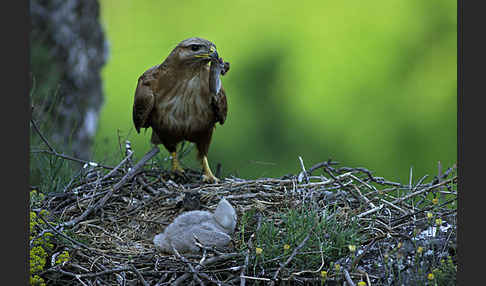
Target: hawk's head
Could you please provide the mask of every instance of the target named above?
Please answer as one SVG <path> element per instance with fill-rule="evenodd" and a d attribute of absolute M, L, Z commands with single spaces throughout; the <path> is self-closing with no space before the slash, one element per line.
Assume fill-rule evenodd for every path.
<path fill-rule="evenodd" d="M 218 59 L 218 55 L 215 44 L 205 39 L 194 37 L 182 41 L 175 47 L 171 54 L 179 63 L 186 64 L 206 64 L 213 59 Z"/>

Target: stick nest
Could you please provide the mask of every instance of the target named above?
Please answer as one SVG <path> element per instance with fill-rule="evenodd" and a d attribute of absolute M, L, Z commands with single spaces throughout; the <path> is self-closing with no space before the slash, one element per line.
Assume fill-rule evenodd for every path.
<path fill-rule="evenodd" d="M 70 182 L 63 193 L 51 194 L 42 207 L 50 212 L 49 220 L 55 220 L 52 231 L 58 239 L 58 248 L 70 250 L 70 260 L 62 265 L 53 265 L 42 274 L 51 284 L 68 285 L 225 285 L 281 284 L 286 281 L 294 285 L 314 283 L 318 286 L 324 280 L 331 285 L 345 281 L 350 285 L 360 280 L 375 285 L 392 285 L 400 279 L 406 286 L 415 281 L 418 270 L 426 278 L 427 270 L 447 256 L 455 257 L 456 225 L 456 176 L 454 166 L 425 184 L 426 176 L 415 182 L 405 185 L 374 176 L 365 168 L 338 167 L 336 162 L 328 161 L 317 164 L 306 170 L 301 159 L 301 173 L 277 178 L 264 178 L 249 180 L 233 177 L 223 179 L 218 184 L 201 184 L 201 172 L 186 169 L 184 176 L 175 175 L 165 170 L 147 166 L 145 162 L 156 154 L 157 150 L 134 166 L 131 160 L 132 152 L 114 168 L 87 163 L 81 173 Z M 277 227 L 282 214 L 290 209 L 312 208 L 319 213 L 332 209 L 343 225 L 353 220 L 359 227 L 360 239 L 355 251 L 340 252 L 340 257 L 323 256 L 323 249 L 314 249 L 313 255 L 317 255 L 320 266 L 307 270 L 294 261 L 306 254 L 302 251 L 316 230 L 313 226 L 285 256 L 274 258 L 275 263 L 259 264 L 254 261 L 258 255 L 257 235 L 263 222 L 274 222 Z M 213 211 L 222 197 L 227 198 L 237 211 L 238 222 L 233 241 L 227 248 L 218 250 L 204 248 L 200 255 L 170 255 L 157 252 L 151 240 L 183 212 L 196 209 Z M 251 219 L 254 223 L 243 228 L 240 222 L 247 212 L 255 214 Z M 417 260 L 417 245 L 432 251 L 427 259 L 426 251 L 420 254 L 423 258 L 419 266 Z M 442 225 L 435 225 L 428 214 L 433 212 L 434 219 L 441 218 Z M 317 238 L 324 241 L 326 237 Z M 440 197 L 439 202 L 433 200 Z"/>

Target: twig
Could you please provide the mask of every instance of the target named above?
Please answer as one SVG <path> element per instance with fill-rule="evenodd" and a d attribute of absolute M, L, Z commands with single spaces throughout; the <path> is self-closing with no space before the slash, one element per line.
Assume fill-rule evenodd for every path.
<path fill-rule="evenodd" d="M 349 285 L 352 286 L 356 286 L 354 282 L 353 282 L 347 269 L 344 269 L 343 271 L 345 275 L 345 278 Z"/>
<path fill-rule="evenodd" d="M 94 162 L 81 159 L 60 153 L 58 153 L 41 132 L 34 120 L 35 119 L 31 118 L 31 122 L 36 132 L 44 143 L 46 144 L 49 150 L 42 150 L 38 152 L 50 154 L 69 160 L 84 164 L 89 164 Z M 95 163 L 96 165 L 106 169 L 113 169 L 113 167 L 101 164 Z"/>
<path fill-rule="evenodd" d="M 63 270 L 58 266 L 48 269 L 48 271 L 55 272 L 57 271 L 61 273 L 72 277 L 87 278 L 91 278 L 109 274 L 133 270 L 129 267 L 123 267 L 105 270 L 100 272 L 81 274 L 77 274 Z"/>
<path fill-rule="evenodd" d="M 243 276 L 240 278 L 243 278 L 253 280 L 267 281 L 271 281 L 271 279 L 267 278 L 254 277 L 250 276 Z"/>
<path fill-rule="evenodd" d="M 120 188 L 123 184 L 134 176 L 145 164 L 148 161 L 158 153 L 160 152 L 160 149 L 156 146 L 154 146 L 134 167 L 116 184 L 114 185 L 113 189 L 116 190 Z"/>
<path fill-rule="evenodd" d="M 369 184 L 366 182 L 365 182 L 356 176 L 355 176 L 351 174 L 350 177 L 356 180 L 361 183 L 369 189 L 373 191 L 377 191 L 377 189 L 373 186 Z"/>
<path fill-rule="evenodd" d="M 412 190 L 413 193 L 417 188 L 418 187 L 419 187 L 422 182 L 429 176 L 427 174 L 425 175 L 417 182 L 415 186 Z"/>
<path fill-rule="evenodd" d="M 315 165 L 310 168 L 309 167 L 308 173 L 310 176 L 312 172 L 320 168 L 324 167 L 328 167 L 332 165 L 336 165 L 340 163 L 338 162 L 332 161 L 329 159 L 328 161 L 322 162 Z"/>
<path fill-rule="evenodd" d="M 62 224 L 59 226 L 66 226 L 70 227 L 75 225 L 87 217 L 92 212 L 97 210 L 104 206 L 104 205 L 113 194 L 115 192 L 127 181 L 133 177 L 143 166 L 143 165 L 160 151 L 156 145 L 152 150 L 147 153 L 123 178 L 110 189 L 106 195 L 97 202 L 88 208 L 78 217 Z"/>
<path fill-rule="evenodd" d="M 409 180 L 409 184 L 408 186 L 410 190 L 412 190 L 413 178 L 413 166 L 410 167 Z"/>
<path fill-rule="evenodd" d="M 446 240 L 442 249 L 441 253 L 445 253 L 444 252 L 446 248 L 449 243 L 449 241 L 453 232 L 454 232 L 454 229 L 451 228 L 451 229 Z M 438 255 L 437 258 L 437 262 L 439 262 L 440 255 Z"/>
<path fill-rule="evenodd" d="M 275 285 L 275 282 L 278 276 L 278 275 L 283 268 L 290 263 L 293 258 L 295 257 L 298 252 L 305 244 L 310 237 L 311 234 L 316 225 L 315 223 L 312 228 L 309 231 L 309 232 L 303 240 L 293 251 L 289 258 L 282 264 L 280 266 L 277 270 L 273 276 L 272 283 L 271 281 L 270 285 Z"/>
<path fill-rule="evenodd" d="M 374 244 L 376 242 L 376 238 L 375 238 L 368 244 L 360 255 L 356 256 L 352 263 L 350 267 L 350 270 L 353 271 L 353 270 L 359 262 L 364 256 L 367 252 Z"/>
<path fill-rule="evenodd" d="M 200 276 L 216 284 L 218 284 L 215 280 L 207 275 L 207 274 L 199 272 L 203 267 L 214 264 L 218 262 L 222 261 L 241 256 L 241 254 L 237 253 L 228 253 L 217 256 L 215 256 L 211 258 L 205 260 L 193 268 L 199 276 Z M 173 285 L 179 285 L 187 279 L 193 274 L 190 273 L 185 273 L 185 274 L 181 276 L 175 281 Z M 181 257 L 187 261 L 186 263 L 189 263 L 189 268 L 193 267 L 192 266 L 189 261 L 181 256 Z"/>
<path fill-rule="evenodd" d="M 304 165 L 303 160 L 301 156 L 298 157 L 302 171 L 301 174 L 304 178 L 306 183 L 309 183 L 309 179 L 307 175 L 307 172 Z M 301 178 L 299 174 L 299 181 L 301 181 Z"/>
<path fill-rule="evenodd" d="M 159 192 L 154 189 L 149 185 L 146 183 L 145 182 L 139 175 L 137 178 L 137 182 L 141 184 L 144 187 L 153 195 L 154 195 L 154 196 L 159 194 Z"/>
<path fill-rule="evenodd" d="M 244 286 L 246 285 L 245 272 L 247 268 L 249 263 L 249 257 L 250 251 L 249 247 L 246 251 L 244 265 L 240 273 L 240 286 Z"/>
<path fill-rule="evenodd" d="M 364 196 L 356 185 L 352 185 L 352 186 L 363 200 L 373 208 L 377 207 L 365 196 Z M 350 175 L 355 178 L 357 177 Z"/>
<path fill-rule="evenodd" d="M 131 146 L 131 142 L 128 140 L 126 140 L 125 143 L 125 156 L 129 156 L 127 155 L 134 153 Z M 130 166 L 128 167 L 132 167 L 133 164 L 131 159 L 129 159 L 127 163 Z"/>
<path fill-rule="evenodd" d="M 242 286 L 246 284 L 246 279 L 245 272 L 248 266 L 249 260 L 250 249 L 254 248 L 253 247 L 253 243 L 252 240 L 255 236 L 255 235 L 259 230 L 261 226 L 262 217 L 259 212 L 256 214 L 257 218 L 257 226 L 255 232 L 252 233 L 247 243 L 248 244 L 248 248 L 246 252 L 245 259 L 245 263 L 243 268 L 240 274 L 240 285 Z"/>
<path fill-rule="evenodd" d="M 36 123 L 34 119 L 32 118 L 30 119 L 31 123 L 35 130 L 37 132 L 41 139 L 47 146 L 52 152 L 57 153 L 55 150 L 41 132 L 39 128 L 38 128 Z"/>
<path fill-rule="evenodd" d="M 239 253 L 226 253 L 221 255 L 215 256 L 205 260 L 201 265 L 201 267 L 211 265 L 216 263 L 222 261 L 234 258 L 241 256 L 241 254 Z M 199 267 L 198 265 L 197 267 Z"/>
<path fill-rule="evenodd" d="M 451 182 L 457 178 L 457 176 L 455 176 L 455 177 L 437 184 L 431 186 L 415 192 L 409 194 L 403 197 L 397 199 L 392 202 L 394 204 L 396 204 L 404 201 L 419 194 L 426 192 L 439 187 L 447 184 Z"/>
<path fill-rule="evenodd" d="M 193 277 L 200 285 L 205 285 L 203 281 L 199 278 L 199 272 L 192 266 L 191 262 L 181 255 L 173 245 L 171 245 L 172 247 L 172 249 L 175 255 L 188 266 L 191 271 L 192 271 Z M 176 283 L 174 283 L 174 285 L 178 285 L 178 283 L 182 283 L 182 282 L 189 277 L 182 279 L 185 275 L 184 275 L 180 277 L 181 280 Z"/>
<path fill-rule="evenodd" d="M 384 199 L 380 199 L 381 202 L 401 212 L 405 214 L 408 214 L 408 212 L 399 207 L 388 201 Z"/>
<path fill-rule="evenodd" d="M 115 167 L 102 178 L 102 180 L 104 180 L 112 175 L 122 166 L 128 161 L 130 160 L 134 153 L 132 152 L 131 152 Z"/>
<path fill-rule="evenodd" d="M 66 193 L 67 190 L 76 179 L 81 176 L 82 172 L 82 168 L 69 182 L 64 188 L 63 191 L 63 193 Z"/>
<path fill-rule="evenodd" d="M 362 217 L 370 214 L 380 210 L 382 209 L 384 205 L 383 204 L 379 206 L 362 213 L 356 216 L 359 218 L 361 218 Z"/>
<path fill-rule="evenodd" d="M 149 285 L 146 281 L 143 276 L 136 267 L 132 264 L 130 264 L 130 269 L 134 271 L 139 278 L 140 282 L 145 286 L 149 286 Z"/>
<path fill-rule="evenodd" d="M 372 286 L 370 279 L 370 278 L 367 272 L 363 270 L 358 268 L 357 271 L 362 274 L 365 275 L 367 284 L 366 286 Z"/>
<path fill-rule="evenodd" d="M 71 242 L 76 245 L 82 247 L 91 251 L 94 251 L 89 247 L 87 246 L 80 242 L 79 242 L 64 234 L 52 226 L 51 226 L 49 222 L 42 217 L 42 215 L 38 214 L 37 216 L 43 221 L 45 225 L 46 225 L 55 233 L 70 241 Z"/>
<path fill-rule="evenodd" d="M 317 237 L 319 241 L 319 246 L 321 257 L 321 263 L 320 267 L 316 270 L 315 271 L 309 270 L 305 270 L 298 272 L 296 272 L 292 273 L 290 277 L 297 276 L 306 273 L 318 273 L 324 267 L 325 263 L 323 254 L 322 245 L 321 241 L 319 237 Z"/>
<path fill-rule="evenodd" d="M 341 183 L 340 178 L 336 177 L 332 172 L 330 168 L 331 167 L 325 166 L 323 167 L 325 171 L 329 174 L 334 181 L 334 182 L 338 183 L 340 187 L 344 190 L 345 188 L 345 186 Z"/>

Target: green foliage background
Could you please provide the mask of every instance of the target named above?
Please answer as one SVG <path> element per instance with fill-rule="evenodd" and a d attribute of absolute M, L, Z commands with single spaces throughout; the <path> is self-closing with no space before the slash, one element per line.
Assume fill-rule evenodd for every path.
<path fill-rule="evenodd" d="M 307 167 L 331 157 L 349 167 L 363 166 L 375 171 L 375 175 L 407 182 L 410 166 L 414 166 L 414 175 L 437 174 L 437 160 L 447 168 L 457 160 L 457 11 L 456 0 L 429 1 L 416 0 L 338 1 L 167 1 L 101 0 L 101 16 L 110 44 L 110 58 L 103 71 L 105 99 L 95 146 L 97 160 L 118 160 L 120 156 L 118 138 L 130 139 L 139 159 L 149 148 L 150 131 L 139 135 L 135 132 L 131 119 L 133 97 L 137 79 L 146 69 L 161 62 L 180 40 L 193 36 L 205 37 L 215 43 L 221 56 L 231 63 L 231 70 L 222 80 L 228 96 L 229 111 L 226 123 L 215 131 L 209 155 L 210 164 L 222 163 L 223 175 L 234 174 L 244 177 L 279 176 L 299 171 L 298 156 L 302 156 Z M 190 167 L 199 168 L 192 155 L 184 163 Z"/>

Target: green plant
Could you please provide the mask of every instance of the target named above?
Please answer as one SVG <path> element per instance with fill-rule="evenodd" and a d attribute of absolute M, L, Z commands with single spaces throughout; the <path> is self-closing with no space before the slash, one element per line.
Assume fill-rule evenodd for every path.
<path fill-rule="evenodd" d="M 437 285 L 456 285 L 457 266 L 453 261 L 452 257 L 448 255 L 447 260 L 443 259 L 440 262 L 439 266 L 431 271 L 434 274 Z"/>
<path fill-rule="evenodd" d="M 55 247 L 53 234 L 48 229 L 47 223 L 52 224 L 44 219 L 50 214 L 47 210 L 41 208 L 38 212 L 31 210 L 34 208 L 38 208 L 41 204 L 45 196 L 41 193 L 37 192 L 37 190 L 32 190 L 30 193 L 30 207 L 29 238 L 30 244 L 29 242 L 30 273 L 29 275 L 30 285 L 46 285 L 44 278 L 40 275 L 46 268 L 48 260 L 53 254 Z M 58 254 L 55 260 L 55 264 L 62 264 L 70 260 L 70 256 L 68 251 L 65 250 Z M 41 217 L 45 220 L 39 218 Z"/>
<path fill-rule="evenodd" d="M 262 269 L 275 269 L 290 258 L 296 248 L 300 247 L 286 268 L 291 270 L 299 271 L 303 269 L 328 269 L 331 261 L 335 261 L 349 253 L 349 245 L 359 245 L 361 241 L 359 233 L 359 227 L 356 220 L 350 219 L 346 221 L 338 220 L 336 209 L 330 208 L 320 211 L 315 210 L 308 204 L 295 209 L 288 209 L 285 213 L 278 214 L 271 218 L 263 218 L 259 230 L 254 219 L 255 209 L 249 210 L 243 216 L 240 223 L 239 246 L 240 251 L 246 251 L 250 234 L 255 233 L 253 242 L 254 248 L 250 250 L 251 256 L 249 269 L 253 270 L 253 275 L 261 275 Z M 299 247 L 306 238 L 305 244 Z M 327 265 L 322 265 L 324 261 Z"/>

